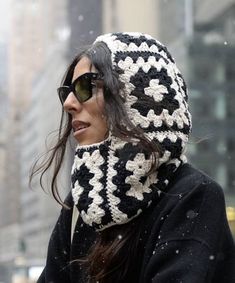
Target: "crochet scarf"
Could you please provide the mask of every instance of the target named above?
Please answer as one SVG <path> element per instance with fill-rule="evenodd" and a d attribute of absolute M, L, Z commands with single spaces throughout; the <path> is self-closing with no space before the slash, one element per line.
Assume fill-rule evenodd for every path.
<path fill-rule="evenodd" d="M 188 110 L 186 85 L 173 59 L 165 46 L 147 34 L 135 33 L 113 33 L 99 36 L 95 42 L 104 42 L 107 46 L 111 53 L 112 65 L 114 70 L 119 73 L 119 78 L 125 85 L 124 91 L 126 95 L 125 108 L 132 123 L 142 129 L 149 140 L 157 142 L 161 147 L 162 153 L 157 155 L 157 170 L 149 175 L 148 173 L 152 164 L 153 156 L 139 147 L 137 139 L 130 142 L 124 141 L 117 137 L 113 136 L 111 130 L 107 139 L 99 143 L 86 146 L 77 146 L 72 171 L 72 191 L 73 199 L 83 221 L 97 230 L 102 230 L 111 226 L 126 223 L 136 217 L 154 201 L 158 199 L 168 184 L 174 173 L 181 164 L 187 162 L 184 154 L 185 148 L 191 128 L 191 116 Z M 138 101 L 143 96 L 147 96 L 151 102 L 143 107 Z"/>

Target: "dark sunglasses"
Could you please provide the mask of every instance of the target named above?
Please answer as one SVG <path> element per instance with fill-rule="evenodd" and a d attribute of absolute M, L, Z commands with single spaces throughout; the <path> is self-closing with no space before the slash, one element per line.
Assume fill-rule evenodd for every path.
<path fill-rule="evenodd" d="M 102 79 L 99 73 L 85 73 L 74 80 L 74 82 L 69 86 L 62 86 L 57 89 L 58 95 L 60 100 L 62 104 L 63 105 L 68 96 L 70 92 L 74 92 L 73 93 L 79 102 L 84 102 L 91 98 L 93 94 L 93 88 L 97 86 L 95 82 L 95 81 L 100 80 Z"/>

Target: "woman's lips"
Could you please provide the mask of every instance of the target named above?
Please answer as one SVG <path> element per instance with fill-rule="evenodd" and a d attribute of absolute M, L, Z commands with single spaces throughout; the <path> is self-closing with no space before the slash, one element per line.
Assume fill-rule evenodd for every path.
<path fill-rule="evenodd" d="M 72 122 L 72 126 L 74 133 L 75 135 L 76 133 L 76 135 L 84 132 L 90 125 L 91 124 L 81 121 L 76 120 Z"/>
<path fill-rule="evenodd" d="M 86 131 L 88 127 L 84 128 L 78 130 L 74 130 L 74 137 L 78 138 L 78 137 Z"/>

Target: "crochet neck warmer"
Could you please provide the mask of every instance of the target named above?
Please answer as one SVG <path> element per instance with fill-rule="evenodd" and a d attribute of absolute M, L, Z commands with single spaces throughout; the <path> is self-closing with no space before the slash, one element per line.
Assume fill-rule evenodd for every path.
<path fill-rule="evenodd" d="M 114 225 L 123 224 L 128 222 L 140 214 L 154 202 L 159 199 L 161 194 L 166 188 L 174 173 L 181 164 L 187 162 L 184 154 L 185 148 L 191 128 L 191 116 L 188 110 L 186 84 L 167 48 L 149 35 L 138 33 L 114 33 L 99 36 L 95 42 L 104 42 L 110 51 L 113 69 L 119 73 L 119 78 L 125 85 L 126 100 L 124 106 L 132 123 L 142 129 L 149 140 L 157 142 L 161 146 L 162 152 L 157 159 L 157 169 L 152 174 L 148 174 L 152 164 L 152 156 L 139 147 L 137 140 L 124 141 L 117 137 L 113 136 L 111 130 L 108 138 L 102 142 L 86 146 L 77 146 L 72 171 L 72 193 L 74 202 L 84 223 L 99 231 Z M 152 102 L 143 107 L 137 102 L 141 95 L 149 97 Z"/>

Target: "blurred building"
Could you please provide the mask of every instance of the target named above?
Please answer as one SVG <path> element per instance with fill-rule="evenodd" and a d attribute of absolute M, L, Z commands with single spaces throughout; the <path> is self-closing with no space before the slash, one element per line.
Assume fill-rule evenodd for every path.
<path fill-rule="evenodd" d="M 11 18 L 11 27 L 8 38 L 8 65 L 7 72 L 8 76 L 7 93 L 9 101 L 9 109 L 8 118 L 6 122 L 6 162 L 7 168 L 5 178 L 5 187 L 1 188 L 4 192 L 2 202 L 2 209 L 4 212 L 4 217 L 1 217 L 1 237 L 2 241 L 0 247 L 0 265 L 8 269 L 12 269 L 19 254 L 21 249 L 21 232 L 20 228 L 21 218 L 21 189 L 20 170 L 21 166 L 20 159 L 20 145 L 21 123 L 21 118 L 26 109 L 27 103 L 30 97 L 30 89 L 31 81 L 34 71 L 40 66 L 35 64 L 34 54 L 38 44 L 35 40 L 35 35 L 38 32 L 39 25 L 37 21 L 38 16 L 34 9 L 33 4 L 26 1 L 19 3 L 19 1 L 12 1 Z M 4 282 L 10 282 L 10 277 L 8 278 L 0 278 Z M 37 27 L 36 33 L 33 30 L 36 25 Z"/>
<path fill-rule="evenodd" d="M 235 114 L 234 110 L 235 100 L 235 85 L 234 81 L 235 73 L 235 60 L 234 56 L 235 52 L 235 1 L 227 0 L 211 9 L 212 1 L 198 1 L 195 6 L 194 37 L 189 47 L 189 60 L 190 76 L 189 80 L 190 86 L 193 92 L 192 99 L 192 103 L 195 117 L 201 117 L 195 123 L 196 128 L 195 135 L 200 136 L 206 140 L 196 146 L 196 151 L 200 153 L 193 156 L 194 160 L 203 167 L 207 172 L 218 180 L 225 190 L 228 204 L 235 204 L 235 169 L 233 165 L 233 160 L 235 156 L 235 131 L 232 129 L 235 122 Z M 216 163 L 216 167 L 211 165 Z"/>
<path fill-rule="evenodd" d="M 6 94 L 7 92 L 7 77 L 6 73 L 7 67 L 7 44 L 2 41 L 0 43 L 0 63 L 1 61 L 0 70 L 0 108 L 0 171 L 0 196 L 1 194 L 0 203 L 0 250 L 2 252 L 3 247 L 9 243 L 8 240 L 11 232 L 15 235 L 10 237 L 16 237 L 19 233 L 19 226 L 12 221 L 15 217 L 14 216 L 15 209 L 13 207 L 14 203 L 10 204 L 6 207 L 5 203 L 9 200 L 8 194 L 7 179 L 8 164 L 7 155 L 7 142 L 8 144 L 7 135 L 7 129 L 9 126 L 8 122 L 9 108 L 9 100 Z M 11 271 L 9 266 L 3 265 L 0 264 L 0 280 L 2 279 L 1 277 L 8 277 Z M 10 244 L 9 251 L 9 256 L 14 252 L 14 246 Z M 2 253 L 0 252 L 0 261 L 2 257 Z"/>
<path fill-rule="evenodd" d="M 6 42 L 4 42 L 4 40 L 0 38 L 0 53 L 1 63 L 2 65 L 0 69 L 0 82 L 1 94 L 3 91 L 6 92 L 7 78 L 7 48 L 8 46 Z M 0 107 L 1 107 L 0 115 L 3 115 L 4 113 L 4 109 L 3 111 L 4 106 L 4 102 Z"/>
<path fill-rule="evenodd" d="M 45 141 L 52 131 L 57 129 L 59 125 L 61 108 L 57 99 L 56 89 L 60 82 L 66 64 L 65 59 L 65 54 L 70 31 L 67 22 L 67 4 L 65 0 L 47 2 L 43 1 L 36 2 L 35 11 L 38 17 L 38 22 L 36 28 L 41 24 L 35 39 L 39 45 L 37 53 L 34 56 L 35 65 L 33 74 L 30 83 L 30 96 L 27 101 L 26 110 L 21 119 L 20 159 L 21 163 L 20 177 L 21 185 L 21 195 L 20 199 L 21 207 L 21 240 L 23 247 L 21 254 L 25 259 L 25 264 L 29 266 L 39 266 L 45 264 L 45 258 L 50 234 L 57 218 L 60 207 L 50 195 L 46 195 L 41 189 L 38 178 L 33 179 L 32 190 L 29 189 L 28 181 L 29 179 L 29 171 L 36 159 L 46 151 Z M 49 182 L 46 181 L 45 186 L 46 192 L 49 192 Z M 63 178 L 64 181 L 68 183 L 68 178 Z M 34 51 L 32 46 L 31 54 Z M 64 186 L 60 183 L 60 187 Z"/>
<path fill-rule="evenodd" d="M 197 131 L 195 134 L 206 138 L 204 142 L 197 144 L 195 154 L 192 159 L 199 164 L 222 185 L 225 191 L 226 201 L 228 206 L 235 207 L 235 168 L 233 162 L 235 155 L 235 130 L 234 132 L 235 116 L 234 108 L 235 102 L 235 85 L 234 81 L 235 73 L 235 60 L 234 56 L 235 52 L 235 1 L 227 0 L 222 2 L 213 9 L 211 9 L 212 1 L 199 1 L 195 7 L 195 34 L 194 39 L 189 48 L 189 63 L 191 72 L 190 83 L 193 93 L 193 101 L 195 116 L 200 118 L 195 123 Z M 206 16 L 206 12 L 210 17 Z M 235 228 L 233 232 L 235 236 Z"/>
<path fill-rule="evenodd" d="M 158 1 L 154 0 L 145 0 L 144 3 L 140 0 L 131 0 L 127 1 L 123 0 L 102 0 L 103 5 L 102 22 L 102 27 L 103 33 L 123 31 L 135 32 L 145 32 L 150 34 L 155 37 L 159 32 L 157 22 L 159 16 Z"/>
<path fill-rule="evenodd" d="M 77 53 L 80 47 L 86 45 L 91 44 L 98 35 L 102 33 L 102 0 L 85 0 L 87 1 L 79 0 L 68 0 L 68 22 L 70 27 L 71 33 L 69 44 L 67 52 L 68 61 L 70 62 L 74 57 Z"/>
<path fill-rule="evenodd" d="M 42 70 L 33 81 L 32 94 L 32 98 L 27 112 L 22 121 L 21 148 L 21 182 L 22 186 L 21 199 L 21 227 L 22 239 L 24 242 L 24 249 L 23 253 L 28 265 L 39 266 L 45 264 L 46 253 L 50 234 L 58 216 L 60 207 L 49 193 L 49 179 L 51 175 L 47 176 L 44 185 L 46 189 L 47 195 L 42 191 L 38 178 L 33 179 L 32 186 L 32 190 L 29 190 L 28 182 L 29 180 L 29 170 L 38 157 L 46 152 L 45 139 L 48 147 L 56 142 L 56 132 L 52 131 L 57 129 L 59 125 L 60 119 L 61 106 L 57 98 L 56 87 L 60 83 L 60 79 L 64 71 L 64 67 L 67 63 L 62 55 L 65 54 L 65 45 L 59 42 L 54 48 L 50 54 L 48 54 L 47 62 Z M 62 193 L 62 200 L 70 189 L 69 170 L 65 163 L 63 172 L 58 181 L 60 190 Z"/>
<path fill-rule="evenodd" d="M 208 174 L 220 183 L 224 190 L 231 222 L 234 221 L 233 207 L 235 207 L 235 169 L 233 165 L 233 160 L 235 156 L 235 132 L 233 128 L 235 121 L 235 114 L 234 110 L 235 100 L 235 85 L 234 81 L 235 73 L 235 20 L 235 0 L 226 0 L 215 5 L 212 0 L 195 1 L 189 0 L 169 1 L 159 0 L 159 6 L 160 12 L 160 40 L 164 42 L 172 52 L 176 60 L 186 79 L 189 89 L 190 106 L 193 118 L 193 129 L 191 141 L 189 148 L 190 161 Z M 171 19 L 171 25 L 169 25 L 169 19 Z M 235 228 L 233 231 L 235 237 Z"/>
<path fill-rule="evenodd" d="M 52 198 L 46 195 L 36 186 L 34 191 L 30 191 L 28 184 L 29 171 L 34 159 L 42 150 L 46 136 L 49 132 L 48 127 L 52 130 L 58 127 L 58 117 L 51 114 L 59 112 L 50 101 L 55 100 L 56 90 L 62 74 L 58 71 L 60 66 L 64 67 L 64 57 L 69 31 L 67 24 L 67 1 L 63 0 L 55 1 L 21 1 L 11 0 L 11 28 L 9 33 L 8 50 L 8 70 L 8 86 L 7 91 L 10 111 L 5 124 L 6 131 L 4 136 L 1 132 L 1 139 L 4 138 L 6 167 L 4 178 L 5 182 L 0 188 L 1 192 L 1 208 L 0 223 L 0 282 L 11 282 L 10 278 L 18 264 L 42 265 L 45 260 L 45 255 L 50 233 L 57 217 L 59 207 Z M 33 95 L 43 99 L 37 106 L 32 99 Z M 42 73 L 47 67 L 46 78 Z"/>

